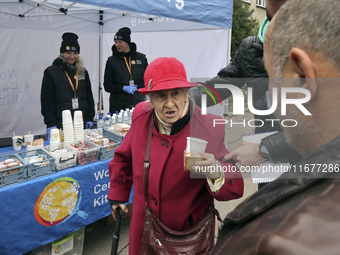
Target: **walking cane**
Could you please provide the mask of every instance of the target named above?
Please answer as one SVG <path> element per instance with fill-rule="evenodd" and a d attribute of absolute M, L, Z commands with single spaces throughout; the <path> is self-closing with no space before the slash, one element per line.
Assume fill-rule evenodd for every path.
<path fill-rule="evenodd" d="M 117 253 L 118 246 L 119 240 L 119 234 L 121 223 L 121 218 L 124 213 L 119 206 L 117 209 L 117 219 L 114 227 L 113 236 L 111 252 L 111 255 L 116 255 Z"/>

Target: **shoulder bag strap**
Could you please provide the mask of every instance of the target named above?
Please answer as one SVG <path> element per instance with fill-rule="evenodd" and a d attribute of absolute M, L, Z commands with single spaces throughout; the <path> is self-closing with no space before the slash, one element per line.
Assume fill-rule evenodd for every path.
<path fill-rule="evenodd" d="M 143 183 L 144 193 L 145 203 L 147 207 L 148 195 L 148 181 L 149 177 L 150 161 L 150 155 L 151 141 L 152 133 L 154 125 L 154 116 L 152 113 L 151 117 L 149 129 L 146 146 L 145 156 L 144 160 L 143 177 Z"/>
<path fill-rule="evenodd" d="M 148 181 L 149 177 L 150 161 L 150 155 L 151 141 L 152 133 L 154 125 L 154 115 L 152 114 L 150 122 L 149 130 L 147 139 L 145 155 L 144 159 L 143 176 L 143 184 L 144 194 L 145 204 L 147 207 L 148 195 Z M 210 198 L 212 203 L 211 206 L 211 208 L 214 214 L 216 215 L 218 220 L 222 222 L 218 211 L 214 206 L 213 202 L 213 198 L 212 197 Z"/>

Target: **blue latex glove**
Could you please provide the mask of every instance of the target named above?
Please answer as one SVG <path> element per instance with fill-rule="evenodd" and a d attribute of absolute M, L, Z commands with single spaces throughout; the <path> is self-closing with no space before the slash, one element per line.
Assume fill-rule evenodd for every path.
<path fill-rule="evenodd" d="M 46 128 L 46 138 L 48 142 L 50 138 L 50 134 L 51 130 L 57 128 L 57 126 L 53 126 L 53 127 Z"/>
<path fill-rule="evenodd" d="M 92 121 L 87 121 L 85 127 L 87 129 L 92 129 L 92 128 L 94 124 Z"/>
<path fill-rule="evenodd" d="M 123 87 L 123 91 L 128 94 L 132 94 L 132 95 L 137 91 L 137 87 L 138 85 L 126 85 Z"/>

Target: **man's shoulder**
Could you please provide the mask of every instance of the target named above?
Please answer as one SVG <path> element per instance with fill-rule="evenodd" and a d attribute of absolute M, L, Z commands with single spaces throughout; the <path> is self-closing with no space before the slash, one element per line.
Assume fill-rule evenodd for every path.
<path fill-rule="evenodd" d="M 249 252 L 250 245 L 255 243 L 258 250 L 270 247 L 278 247 L 275 241 L 280 240 L 280 249 L 284 253 L 297 248 L 289 246 L 293 244 L 298 244 L 301 251 L 304 250 L 301 254 L 313 254 L 312 250 L 317 247 L 311 248 L 314 245 L 318 246 L 318 242 L 306 242 L 306 235 L 311 240 L 319 240 L 322 238 L 333 241 L 333 247 L 338 247 L 339 238 L 334 238 L 333 226 L 340 223 L 340 206 L 337 202 L 340 194 L 340 181 L 337 177 L 329 179 L 322 179 L 314 182 L 304 190 L 297 192 L 292 192 L 296 186 L 292 185 L 287 190 L 287 196 L 271 205 L 266 207 L 263 212 L 257 205 L 258 200 L 249 197 L 246 201 L 253 200 L 253 208 L 243 208 L 247 210 L 251 209 L 261 212 L 251 217 L 244 217 L 243 219 L 231 218 L 230 213 L 225 220 L 216 245 L 214 254 L 224 254 L 223 252 L 227 246 L 231 254 L 244 254 L 245 248 Z M 266 196 L 271 200 L 275 200 L 277 195 L 266 188 L 269 184 L 259 191 L 264 190 L 262 196 Z M 330 228 L 322 232 L 318 231 L 310 231 L 310 229 L 325 229 Z M 241 243 L 249 243 L 249 247 L 247 248 L 241 245 Z M 294 231 L 298 231 L 299 235 L 293 235 Z M 266 226 L 263 228 L 258 228 L 258 226 Z M 252 233 L 248 235 L 244 235 L 244 233 Z M 287 178 L 286 183 L 290 182 Z M 258 231 L 250 231 L 255 229 Z M 326 254 L 322 252 L 319 254 Z"/>
<path fill-rule="evenodd" d="M 255 36 L 250 36 L 242 40 L 241 45 L 245 46 L 249 46 L 250 47 L 256 45 L 254 46 L 259 46 L 263 47 L 263 43 L 260 40 L 257 35 Z"/>

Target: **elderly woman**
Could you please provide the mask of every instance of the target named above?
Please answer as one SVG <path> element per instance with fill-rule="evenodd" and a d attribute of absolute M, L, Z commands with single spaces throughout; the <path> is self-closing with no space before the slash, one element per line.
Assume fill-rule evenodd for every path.
<path fill-rule="evenodd" d="M 224 144 L 224 125 L 213 125 L 213 120 L 218 116 L 208 115 L 202 115 L 199 107 L 194 105 L 188 94 L 188 90 L 193 85 L 188 82 L 183 64 L 174 58 L 158 58 L 151 63 L 146 70 L 144 77 L 145 81 L 145 88 L 139 89 L 140 94 L 149 96 L 151 102 L 143 102 L 138 104 L 133 112 L 131 128 L 116 151 L 114 157 L 109 166 L 110 180 L 109 198 L 114 218 L 118 205 L 125 213 L 128 209 L 122 204 L 128 200 L 132 184 L 134 185 L 134 193 L 131 218 L 129 254 L 140 254 L 145 214 L 145 203 L 143 191 L 143 164 L 150 124 L 153 120 L 150 154 L 150 172 L 148 180 L 148 207 L 166 227 L 179 231 L 187 229 L 201 219 L 211 202 L 211 197 L 221 201 L 226 201 L 239 198 L 243 195 L 243 180 L 241 174 L 237 171 L 212 172 L 202 171 L 203 178 L 192 178 L 190 172 L 198 173 L 196 166 L 230 169 L 233 165 L 229 163 L 221 163 L 220 161 L 228 152 Z M 196 137 L 208 141 L 206 152 L 202 154 L 203 160 L 196 162 L 191 171 L 184 171 L 184 153 L 187 143 L 187 137 Z"/>

